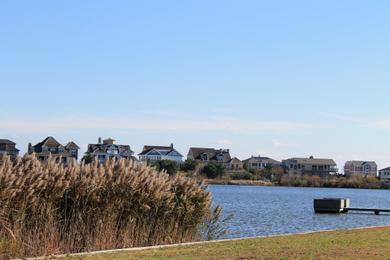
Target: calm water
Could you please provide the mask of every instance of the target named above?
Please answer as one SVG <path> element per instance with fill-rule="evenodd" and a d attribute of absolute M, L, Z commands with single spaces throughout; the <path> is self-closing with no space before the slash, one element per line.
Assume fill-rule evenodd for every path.
<path fill-rule="evenodd" d="M 351 198 L 351 207 L 386 208 L 390 208 L 390 191 L 386 190 L 333 189 L 317 188 L 264 187 L 250 186 L 237 186 L 211 185 L 210 189 L 213 195 L 214 204 L 223 206 L 225 216 L 230 214 L 234 215 L 233 219 L 229 221 L 227 227 L 229 231 L 225 238 L 234 238 L 294 233 L 310 231 L 351 228 L 385 225 L 390 225 L 390 215 L 382 215 L 378 216 L 368 213 L 354 213 L 335 215 L 322 215 L 314 214 L 313 207 L 313 198 L 334 197 Z"/>

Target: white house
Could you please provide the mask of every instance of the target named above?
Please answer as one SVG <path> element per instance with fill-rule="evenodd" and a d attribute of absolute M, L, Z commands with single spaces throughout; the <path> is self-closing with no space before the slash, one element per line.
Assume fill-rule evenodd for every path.
<path fill-rule="evenodd" d="M 139 155 L 139 160 L 145 162 L 151 162 L 163 160 L 167 160 L 174 161 L 178 163 L 182 163 L 183 159 L 183 155 L 182 155 L 175 149 L 173 144 L 169 145 L 171 146 L 152 146 L 148 145 L 144 146 L 143 150 Z"/>
<path fill-rule="evenodd" d="M 390 167 L 383 169 L 379 171 L 379 176 L 382 181 L 390 181 Z"/>

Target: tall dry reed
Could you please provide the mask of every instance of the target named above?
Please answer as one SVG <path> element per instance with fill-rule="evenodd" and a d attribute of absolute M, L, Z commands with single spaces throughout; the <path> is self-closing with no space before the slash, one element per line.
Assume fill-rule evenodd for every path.
<path fill-rule="evenodd" d="M 211 197 L 206 187 L 194 180 L 179 176 L 170 177 L 163 172 L 158 172 L 151 168 L 140 165 L 131 160 L 109 161 L 102 165 L 95 163 L 87 165 L 74 163 L 66 167 L 52 159 L 47 162 L 41 162 L 31 155 L 20 158 L 15 162 L 6 159 L 0 167 L 0 243 L 1 257 L 17 257 L 47 255 L 62 253 L 175 243 L 191 241 L 199 238 L 199 226 L 210 214 Z"/>

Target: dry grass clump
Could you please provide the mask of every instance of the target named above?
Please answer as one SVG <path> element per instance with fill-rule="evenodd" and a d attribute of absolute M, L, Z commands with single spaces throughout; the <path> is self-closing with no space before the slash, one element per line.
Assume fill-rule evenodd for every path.
<path fill-rule="evenodd" d="M 103 165 L 96 163 L 87 165 L 74 163 L 65 167 L 52 159 L 45 163 L 38 160 L 33 156 L 26 156 L 13 163 L 7 158 L 0 167 L 0 257 L 14 257 L 35 256 L 84 251 L 175 243 L 191 241 L 199 238 L 198 226 L 210 215 L 211 197 L 205 186 L 194 180 L 179 176 L 171 177 L 164 173 L 160 173 L 149 167 L 140 165 L 131 160 L 109 161 Z"/>

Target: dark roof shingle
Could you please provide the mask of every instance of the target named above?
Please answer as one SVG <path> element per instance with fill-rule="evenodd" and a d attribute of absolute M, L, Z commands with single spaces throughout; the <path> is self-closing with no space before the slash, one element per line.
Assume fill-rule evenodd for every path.
<path fill-rule="evenodd" d="M 0 144 L 15 145 L 17 144 L 13 142 L 8 139 L 0 139 Z"/>

